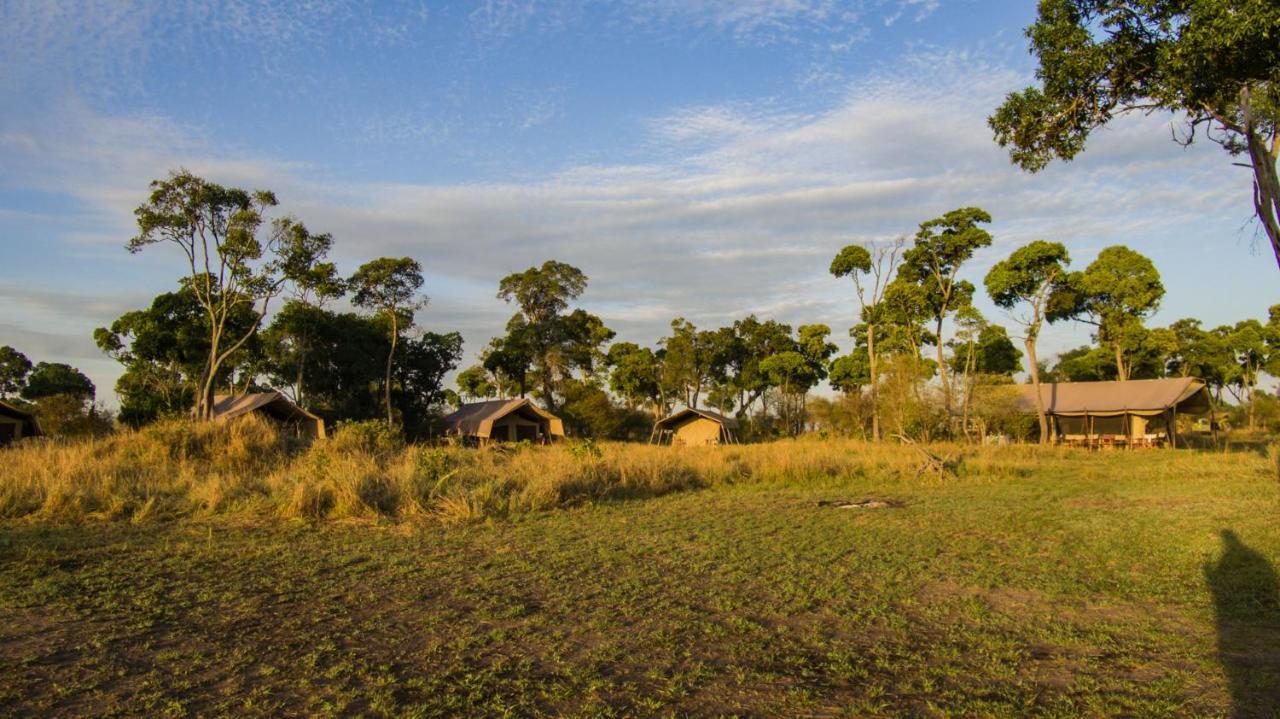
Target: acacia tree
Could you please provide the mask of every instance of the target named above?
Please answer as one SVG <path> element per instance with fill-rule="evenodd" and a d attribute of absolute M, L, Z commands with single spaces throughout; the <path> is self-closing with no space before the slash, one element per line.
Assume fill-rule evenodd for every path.
<path fill-rule="evenodd" d="M 875 441 L 880 441 L 880 418 L 876 400 L 878 373 L 878 359 L 876 339 L 878 325 L 876 312 L 893 275 L 901 251 L 905 241 L 900 237 L 889 245 L 874 245 L 870 248 L 859 245 L 849 245 L 842 249 L 833 260 L 830 266 L 830 273 L 837 277 L 850 277 L 853 281 L 860 305 L 860 316 L 866 343 L 872 414 L 872 436 Z M 846 363 L 842 367 L 842 376 L 853 367 Z"/>
<path fill-rule="evenodd" d="M 384 313 L 389 323 L 390 346 L 387 356 L 383 383 L 386 418 L 388 424 L 394 423 L 391 395 L 391 375 L 401 327 L 412 325 L 414 311 L 425 304 L 425 300 L 417 294 L 424 282 L 420 264 L 411 258 L 405 257 L 397 259 L 384 257 L 366 263 L 357 269 L 347 283 L 353 292 L 352 302 L 355 306 L 377 313 Z"/>
<path fill-rule="evenodd" d="M 1049 431 L 1045 407 L 1040 391 L 1040 380 L 1037 350 L 1037 341 L 1043 322 L 1047 319 L 1051 322 L 1059 317 L 1051 311 L 1051 303 L 1055 290 L 1060 290 L 1066 278 L 1070 258 L 1064 244 L 1037 240 L 1017 249 L 1007 258 L 995 264 L 985 277 L 984 282 L 989 296 L 997 306 L 1011 311 L 1020 305 L 1026 305 L 1028 313 L 1013 317 L 1025 328 L 1023 338 L 1034 395 L 1042 445 L 1049 441 Z"/>
<path fill-rule="evenodd" d="M 541 385 L 542 398 L 550 411 L 555 409 L 555 390 L 557 378 L 565 373 L 565 342 L 568 334 L 563 315 L 569 304 L 585 290 L 588 278 L 580 269 L 564 263 L 549 259 L 539 267 L 531 267 L 524 271 L 506 276 L 499 283 L 498 298 L 517 305 L 519 312 L 508 324 L 508 337 L 514 339 L 512 351 L 504 357 L 513 362 L 526 357 L 533 366 Z"/>
<path fill-rule="evenodd" d="M 923 291 L 922 298 L 934 325 L 934 340 L 938 372 L 942 387 L 944 407 L 949 415 L 951 407 L 951 393 L 947 367 L 943 349 L 942 330 L 945 319 L 957 309 L 969 304 L 974 288 L 968 281 L 956 279 L 961 266 L 972 257 L 976 250 L 991 244 L 992 236 L 978 224 L 991 223 L 991 216 L 984 210 L 974 207 L 964 207 L 949 212 L 940 217 L 922 223 L 915 237 L 914 245 L 904 253 L 897 279 L 918 285 Z"/>
<path fill-rule="evenodd" d="M 1041 0 L 1037 21 L 1026 30 L 1039 65 L 1036 74 L 1040 85 L 1011 93 L 988 121 L 1001 147 L 1011 146 L 1011 161 L 1034 173 L 1044 168 L 1054 157 L 1070 160 L 1083 150 L 1089 134 L 1117 117 L 1132 112 L 1170 111 L 1186 124 L 1177 141 L 1190 145 L 1199 130 L 1233 156 L 1246 155 L 1254 177 L 1252 199 L 1257 216 L 1280 265 L 1280 180 L 1277 175 L 1280 141 L 1280 4 L 1267 0 Z"/>
<path fill-rule="evenodd" d="M 1081 273 L 1070 273 L 1054 302 L 1054 316 L 1074 318 L 1095 325 L 1099 344 L 1112 350 L 1116 368 L 1116 378 L 1121 381 L 1129 380 L 1132 368 L 1133 342 L 1144 320 L 1156 311 L 1165 292 L 1158 272 L 1149 258 L 1125 246 L 1112 246 L 1101 251 L 1096 259 Z"/>
<path fill-rule="evenodd" d="M 212 419 L 214 387 L 220 366 L 254 334 L 266 313 L 269 301 L 279 293 L 283 281 L 276 238 L 263 244 L 257 237 L 265 209 L 277 205 L 274 193 L 223 187 L 182 170 L 172 173 L 167 180 L 152 181 L 150 199 L 134 211 L 140 233 L 126 244 L 130 253 L 138 253 L 147 246 L 167 241 L 179 247 L 187 262 L 192 291 L 207 317 L 208 353 L 195 394 L 194 416 L 201 420 Z M 256 321 L 247 331 L 227 337 L 229 319 L 243 306 L 255 307 L 261 302 Z"/>

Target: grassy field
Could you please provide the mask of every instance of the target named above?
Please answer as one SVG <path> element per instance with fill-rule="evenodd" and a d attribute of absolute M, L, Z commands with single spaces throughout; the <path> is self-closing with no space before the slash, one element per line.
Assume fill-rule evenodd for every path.
<path fill-rule="evenodd" d="M 1275 566 L 1280 560 L 1280 486 L 1268 461 L 1255 453 L 1140 452 L 1091 454 L 1029 448 L 969 450 L 957 479 L 916 477 L 912 451 L 840 442 L 783 442 L 770 445 L 698 450 L 605 447 L 602 455 L 559 448 L 515 453 L 383 457 L 382 510 L 337 495 L 323 521 L 296 510 L 299 486 L 277 470 L 254 493 L 231 492 L 226 467 L 216 473 L 226 493 L 207 501 L 212 481 L 173 465 L 183 490 L 142 471 L 101 470 L 93 496 L 49 488 L 62 476 L 50 468 L 37 478 L 32 458 L 10 450 L 9 466 L 27 467 L 0 524 L 0 713 L 14 715 L 737 716 L 1275 716 L 1280 710 L 1280 601 Z M 433 491 L 411 489 L 422 462 L 435 462 Z M 882 499 L 887 507 L 846 510 L 825 502 Z M 314 450 L 288 459 L 289 466 L 315 463 Z M 154 497 L 132 494 L 145 474 Z M 96 447 L 106 466 L 119 448 Z"/>

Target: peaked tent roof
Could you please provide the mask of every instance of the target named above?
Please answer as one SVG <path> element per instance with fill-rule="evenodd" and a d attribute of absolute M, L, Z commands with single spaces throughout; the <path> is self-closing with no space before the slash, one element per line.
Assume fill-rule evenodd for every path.
<path fill-rule="evenodd" d="M 490 437 L 495 422 L 513 413 L 526 412 L 548 422 L 550 435 L 564 436 L 563 424 L 561 419 L 534 404 L 526 398 L 511 399 L 493 400 L 463 404 L 457 410 L 442 418 L 451 432 L 482 437 Z"/>
<path fill-rule="evenodd" d="M 37 417 L 34 413 L 27 411 L 0 399 L 0 415 L 21 421 L 27 423 L 32 430 L 30 436 L 42 436 L 43 432 Z"/>
<path fill-rule="evenodd" d="M 1140 380 L 1051 383 L 1041 383 L 1040 391 L 1047 414 L 1063 416 L 1138 414 L 1158 414 L 1174 407 L 1183 412 L 1198 413 L 1208 411 L 1209 399 L 1204 382 L 1195 377 Z M 1035 412 L 1034 386 L 1020 385 L 1023 394 L 1021 405 L 1028 411 Z"/>
<path fill-rule="evenodd" d="M 268 408 L 275 414 L 286 420 L 302 420 L 323 421 L 320 417 L 298 406 L 278 391 L 229 395 L 215 395 L 213 408 L 215 419 L 228 419 L 262 409 Z"/>
<path fill-rule="evenodd" d="M 680 423 L 692 416 L 699 416 L 735 429 L 738 425 L 737 420 L 714 411 L 704 409 L 690 408 L 686 407 L 660 420 L 655 424 L 659 428 L 666 428 Z"/>

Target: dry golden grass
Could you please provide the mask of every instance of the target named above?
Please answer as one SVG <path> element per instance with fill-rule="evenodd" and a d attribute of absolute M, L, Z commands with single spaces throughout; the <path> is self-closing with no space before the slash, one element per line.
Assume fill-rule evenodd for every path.
<path fill-rule="evenodd" d="M 229 423 L 206 425 L 172 422 L 102 438 L 70 442 L 29 443 L 0 451 L 4 474 L 0 482 L 0 517 L 52 522 L 92 520 L 134 521 L 209 515 L 319 519 L 346 518 L 430 520 L 462 522 L 501 517 L 600 500 L 653 496 L 690 488 L 740 482 L 811 482 L 850 475 L 915 480 L 921 457 L 914 448 L 840 440 L 805 439 L 728 447 L 678 448 L 629 444 L 575 445 L 477 450 L 398 445 L 367 433 L 339 430 L 334 438 L 307 446 L 278 432 L 271 424 L 252 417 Z M 958 473 L 964 481 L 1067 471 L 1078 451 L 1030 446 L 972 447 L 934 445 L 930 451 L 962 458 Z M 1177 452 L 1140 464 L 1146 472 L 1177 471 L 1177 464 L 1198 461 L 1195 453 Z"/>

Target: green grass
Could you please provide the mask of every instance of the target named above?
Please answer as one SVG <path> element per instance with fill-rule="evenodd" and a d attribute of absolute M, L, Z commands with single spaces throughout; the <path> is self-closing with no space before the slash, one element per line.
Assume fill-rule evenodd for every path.
<path fill-rule="evenodd" d="M 1229 716 L 1268 716 L 1280 709 L 1280 616 L 1273 568 L 1280 559 L 1278 484 L 1260 455 L 1163 452 L 1079 455 L 1056 452 L 1039 462 L 972 466 L 945 483 L 891 470 L 721 484 L 643 499 L 615 500 L 458 526 L 379 519 L 315 523 L 220 516 L 157 523 L 98 522 L 60 526 L 17 519 L 0 524 L 0 713 L 17 715 L 754 716 Z M 869 510 L 818 507 L 819 500 L 867 497 L 899 500 L 904 506 Z M 1231 530 L 1249 550 L 1207 579 L 1225 550 L 1221 530 Z"/>

